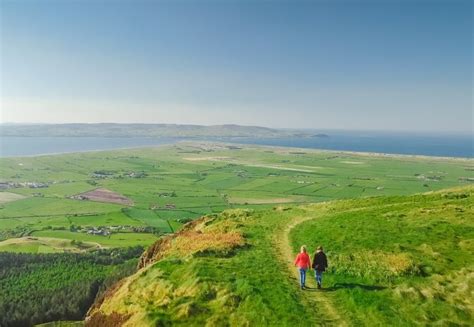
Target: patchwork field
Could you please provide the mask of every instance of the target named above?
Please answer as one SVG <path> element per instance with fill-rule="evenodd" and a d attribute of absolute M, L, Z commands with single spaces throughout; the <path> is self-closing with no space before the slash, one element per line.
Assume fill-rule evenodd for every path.
<path fill-rule="evenodd" d="M 133 205 L 133 201 L 132 201 L 124 196 L 115 192 L 102 188 L 98 188 L 93 190 L 75 195 L 70 198 L 82 201 L 88 201 L 88 200 L 92 201 L 108 203 L 112 203 L 129 206 Z"/>
<path fill-rule="evenodd" d="M 4 203 L 6 203 L 18 200 L 25 198 L 25 196 L 19 194 L 7 192 L 0 192 L 0 205 Z"/>
<path fill-rule="evenodd" d="M 41 237 L 29 237 L 12 238 L 0 242 L 0 251 L 9 252 L 15 252 L 22 253 L 26 252 L 31 253 L 45 253 L 68 252 L 79 252 L 87 250 L 100 249 L 103 247 L 97 243 L 82 242 L 78 243 L 77 241 L 68 239 Z"/>
<path fill-rule="evenodd" d="M 269 147 L 228 145 L 216 143 L 181 143 L 162 147 L 18 158 L 0 158 L 0 240 L 32 236 L 90 242 L 105 247 L 151 244 L 159 235 L 175 232 L 184 223 L 204 215 L 232 208 L 267 209 L 279 204 L 310 203 L 339 199 L 411 194 L 470 184 L 474 173 L 472 160 L 362 154 Z M 25 251 L 37 252 L 36 246 L 20 246 Z M 0 250 L 10 250 L 12 246 L 0 246 Z"/>

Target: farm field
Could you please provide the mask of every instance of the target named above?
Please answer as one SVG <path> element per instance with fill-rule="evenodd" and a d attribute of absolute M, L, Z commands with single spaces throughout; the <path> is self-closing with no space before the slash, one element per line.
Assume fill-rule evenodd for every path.
<path fill-rule="evenodd" d="M 44 237 L 34 237 L 30 236 L 17 238 L 8 239 L 0 242 L 0 251 L 5 252 L 32 253 L 45 253 L 68 252 L 80 252 L 85 250 L 100 249 L 103 247 L 96 243 L 83 242 L 77 243 L 77 240 L 64 239 L 58 238 L 56 234 L 54 238 Z"/>
<path fill-rule="evenodd" d="M 0 195 L 0 204 L 18 200 L 25 198 L 25 196 L 19 194 L 6 192 L 1 192 Z"/>
<path fill-rule="evenodd" d="M 472 160 L 400 156 L 376 155 L 270 147 L 228 145 L 219 143 L 194 143 L 190 142 L 160 147 L 16 158 L 0 158 L 0 240 L 30 236 L 52 239 L 88 242 L 103 247 L 115 247 L 150 244 L 160 235 L 175 232 L 184 223 L 204 215 L 232 208 L 267 209 L 276 205 L 312 203 L 340 199 L 411 194 L 470 184 L 473 177 Z M 47 247 L 23 245 L 21 249 L 27 252 L 48 251 Z M 11 247 L 0 244 L 0 251 L 9 251 Z"/>
<path fill-rule="evenodd" d="M 102 247 L 125 247 L 139 245 L 148 245 L 155 241 L 157 238 L 155 235 L 147 233 L 114 233 L 106 237 L 102 237 L 98 243 Z M 97 241 L 98 236 L 93 235 L 89 235 L 85 233 L 72 232 L 68 231 L 52 231 L 47 230 L 43 231 L 37 231 L 30 234 L 34 237 L 42 237 L 66 239 L 71 239 L 87 243 L 89 242 L 91 243 Z"/>

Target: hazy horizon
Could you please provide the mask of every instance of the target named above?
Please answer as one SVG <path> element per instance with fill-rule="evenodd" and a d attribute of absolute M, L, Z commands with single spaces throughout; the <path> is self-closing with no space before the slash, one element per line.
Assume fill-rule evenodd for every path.
<path fill-rule="evenodd" d="M 425 1 L 386 2 L 360 1 L 267 2 L 171 1 L 85 1 L 77 2 L 45 1 L 1 1 L 0 82 L 0 122 L 37 123 L 100 123 L 104 122 L 212 125 L 231 124 L 295 129 L 396 131 L 400 132 L 473 133 L 472 92 L 472 3 L 468 1 Z"/>
<path fill-rule="evenodd" d="M 399 130 L 391 129 L 355 129 L 333 128 L 324 128 L 313 127 L 309 128 L 301 127 L 275 127 L 263 125 L 246 125 L 230 123 L 218 124 L 169 123 L 162 123 L 158 122 L 154 123 L 144 122 L 126 123 L 105 121 L 103 122 L 87 122 L 83 123 L 79 122 L 63 122 L 59 123 L 37 122 L 0 122 L 0 126 L 3 125 L 7 126 L 16 125 L 28 126 L 29 125 L 65 125 L 88 124 L 86 125 L 103 124 L 130 125 L 164 125 L 203 126 L 207 127 L 214 126 L 230 126 L 253 127 L 265 128 L 281 130 L 293 130 L 297 131 L 320 132 L 352 133 L 361 133 L 365 132 L 372 133 L 414 134 L 427 135 L 455 135 L 474 136 L 474 130 L 462 131 L 451 130 L 439 131 Z"/>

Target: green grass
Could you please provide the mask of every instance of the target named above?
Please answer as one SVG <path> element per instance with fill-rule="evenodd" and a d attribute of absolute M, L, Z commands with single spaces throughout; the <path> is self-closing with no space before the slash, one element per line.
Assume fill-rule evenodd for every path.
<path fill-rule="evenodd" d="M 158 214 L 151 210 L 146 210 L 131 208 L 127 208 L 123 210 L 125 214 L 132 219 L 140 222 L 144 225 L 153 227 L 157 228 L 164 233 L 168 233 L 171 232 L 170 226 L 167 220 L 160 218 Z"/>
<path fill-rule="evenodd" d="M 5 245 L 0 245 L 0 251 L 5 252 L 26 253 L 51 253 L 58 252 L 51 249 L 53 248 L 47 247 L 41 248 L 41 244 L 22 244 L 15 243 L 11 244 Z"/>
<path fill-rule="evenodd" d="M 61 198 L 49 198 L 33 197 L 22 200 L 15 201 L 5 205 L 3 209 L 0 212 L 0 218 L 12 218 L 35 217 L 53 215 L 72 215 L 111 212 L 115 211 L 121 207 L 115 204 L 100 203 L 89 201 L 83 201 Z"/>
<path fill-rule="evenodd" d="M 138 245 L 148 245 L 154 242 L 157 238 L 155 235 L 146 233 L 114 233 L 109 236 L 91 235 L 84 233 L 56 230 L 44 230 L 35 232 L 30 235 L 40 237 L 47 237 L 80 241 L 86 242 L 97 243 L 104 247 L 126 247 Z"/>
<path fill-rule="evenodd" d="M 331 264 L 324 282 L 328 292 L 334 293 L 341 311 L 357 324 L 366 325 L 405 325 L 428 324 L 438 320 L 444 325 L 464 325 L 474 321 L 471 295 L 474 290 L 474 192 L 472 188 L 464 190 L 406 197 L 377 198 L 334 203 L 331 208 L 321 213 L 310 213 L 316 218 L 300 225 L 290 234 L 295 253 L 301 244 L 307 244 L 312 252 L 319 244 L 325 247 Z"/>
<path fill-rule="evenodd" d="M 27 253 L 49 253 L 62 252 L 64 251 L 58 250 L 50 246 L 43 245 L 38 243 L 34 244 L 29 244 L 15 243 L 13 244 L 4 245 L 0 246 L 0 251 L 3 252 Z"/>
<path fill-rule="evenodd" d="M 93 215 L 84 216 L 68 217 L 68 221 L 73 225 L 86 227 L 85 226 L 91 227 L 96 226 L 110 226 L 114 225 L 131 226 L 147 226 L 147 224 L 139 220 L 131 218 L 122 211 L 117 212 L 112 212 L 103 214 Z"/>
<path fill-rule="evenodd" d="M 101 244 L 88 242 L 76 242 L 70 239 L 64 239 L 56 237 L 29 237 L 13 238 L 0 242 L 0 252 L 30 253 L 47 253 L 70 252 L 83 252 L 97 249 L 102 247 Z"/>

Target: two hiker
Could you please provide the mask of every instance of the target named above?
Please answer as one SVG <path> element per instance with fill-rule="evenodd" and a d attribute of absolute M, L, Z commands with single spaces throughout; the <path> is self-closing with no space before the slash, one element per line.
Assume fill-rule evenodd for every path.
<path fill-rule="evenodd" d="M 306 275 L 307 270 L 313 268 L 315 272 L 315 277 L 319 289 L 322 285 L 322 275 L 325 270 L 328 266 L 327 259 L 322 247 L 323 246 L 318 246 L 313 258 L 313 263 L 311 266 L 311 261 L 309 256 L 307 252 L 306 246 L 302 246 L 299 253 L 296 258 L 294 263 L 298 268 L 300 275 L 300 283 L 301 289 L 305 289 Z"/>

